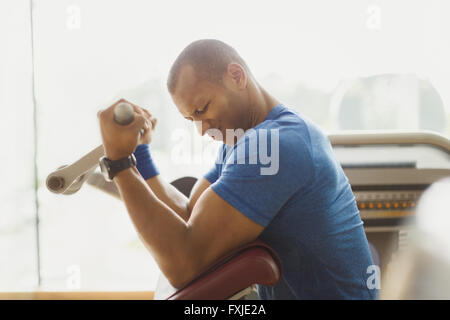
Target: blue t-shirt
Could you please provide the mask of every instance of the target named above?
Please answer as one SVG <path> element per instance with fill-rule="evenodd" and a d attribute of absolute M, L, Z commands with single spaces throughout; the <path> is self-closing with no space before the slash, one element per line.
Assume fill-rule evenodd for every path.
<path fill-rule="evenodd" d="M 215 165 L 205 176 L 217 194 L 247 217 L 265 228 L 259 238 L 275 250 L 281 259 L 283 266 L 282 279 L 274 286 L 258 286 L 258 292 L 261 299 L 376 299 L 379 291 L 368 287 L 367 282 L 371 274 L 368 269 L 373 263 L 357 205 L 348 180 L 334 155 L 329 140 L 317 126 L 304 116 L 289 109 L 282 105 L 277 105 L 269 113 L 263 121 L 245 133 L 234 146 L 223 145 L 220 149 Z"/>

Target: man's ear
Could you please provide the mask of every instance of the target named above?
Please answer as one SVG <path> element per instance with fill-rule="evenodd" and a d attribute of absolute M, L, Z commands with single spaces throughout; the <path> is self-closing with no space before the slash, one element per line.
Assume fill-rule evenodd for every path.
<path fill-rule="evenodd" d="M 236 63 L 230 63 L 227 68 L 227 72 L 228 74 L 236 85 L 237 85 L 239 89 L 243 89 L 246 88 L 247 84 L 247 75 L 243 67 L 240 65 Z"/>

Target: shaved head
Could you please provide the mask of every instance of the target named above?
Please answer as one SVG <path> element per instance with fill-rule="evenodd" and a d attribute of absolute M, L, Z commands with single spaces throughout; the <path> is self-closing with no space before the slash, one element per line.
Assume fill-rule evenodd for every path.
<path fill-rule="evenodd" d="M 220 85 L 222 84 L 222 78 L 230 63 L 238 63 L 244 68 L 247 73 L 250 73 L 246 64 L 234 48 L 221 41 L 212 39 L 202 39 L 189 44 L 177 57 L 170 70 L 167 82 L 167 86 L 170 93 L 173 94 L 177 87 L 180 78 L 180 74 L 183 67 L 188 65 L 192 67 L 198 81 L 206 81 Z"/>
<path fill-rule="evenodd" d="M 277 100 L 270 96 L 256 81 L 244 61 L 235 49 L 221 41 L 212 39 L 202 39 L 189 44 L 178 56 L 171 67 L 167 81 L 167 86 L 172 99 L 181 115 L 186 119 L 194 122 L 198 132 L 202 135 L 206 133 L 223 142 L 234 146 L 235 139 L 228 141 L 223 140 L 228 130 L 241 129 L 245 131 L 263 120 L 271 108 L 278 104 Z"/>

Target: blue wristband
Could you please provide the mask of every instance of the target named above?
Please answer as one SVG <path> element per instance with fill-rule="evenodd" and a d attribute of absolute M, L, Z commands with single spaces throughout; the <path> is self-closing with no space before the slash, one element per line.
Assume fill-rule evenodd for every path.
<path fill-rule="evenodd" d="M 159 174 L 159 172 L 154 163 L 151 157 L 149 148 L 149 144 L 142 144 L 138 145 L 134 152 L 134 155 L 136 159 L 136 167 L 142 177 L 146 180 L 150 178 Z"/>

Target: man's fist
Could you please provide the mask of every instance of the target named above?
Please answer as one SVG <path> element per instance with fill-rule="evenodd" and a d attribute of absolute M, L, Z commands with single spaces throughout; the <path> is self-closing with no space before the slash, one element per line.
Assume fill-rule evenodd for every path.
<path fill-rule="evenodd" d="M 151 142 L 152 131 L 156 125 L 156 120 L 148 111 L 133 104 L 128 101 L 121 99 L 105 110 L 100 110 L 97 114 L 99 121 L 102 139 L 106 157 L 112 160 L 115 160 L 126 157 L 133 153 L 138 144 L 147 144 Z M 114 121 L 114 109 L 118 104 L 124 102 L 128 103 L 133 107 L 134 113 L 134 121 L 127 125 L 120 125 Z M 145 131 L 141 136 L 140 132 L 143 127 Z"/>

